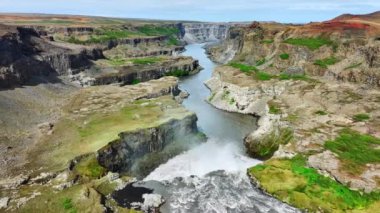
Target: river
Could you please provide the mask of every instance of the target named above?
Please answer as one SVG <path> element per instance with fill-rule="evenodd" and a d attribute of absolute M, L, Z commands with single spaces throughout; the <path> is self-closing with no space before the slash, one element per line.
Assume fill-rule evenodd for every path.
<path fill-rule="evenodd" d="M 208 136 L 208 141 L 195 147 L 190 150 L 171 159 L 154 170 L 141 182 L 135 185 L 151 188 L 155 193 L 163 195 L 166 202 L 161 208 L 161 212 L 200 212 L 204 213 L 211 212 L 223 213 L 232 212 L 297 212 L 297 210 L 263 193 L 252 185 L 246 174 L 246 169 L 259 163 L 260 161 L 247 157 L 244 150 L 243 143 L 244 136 L 256 128 L 256 118 L 235 113 L 229 113 L 216 109 L 205 101 L 211 93 L 203 83 L 210 78 L 216 65 L 207 57 L 201 44 L 192 44 L 187 46 L 183 55 L 190 56 L 199 60 L 200 64 L 204 69 L 198 74 L 181 79 L 179 87 L 190 93 L 189 98 L 184 101 L 183 105 L 188 109 L 196 113 L 198 117 L 198 128 Z"/>

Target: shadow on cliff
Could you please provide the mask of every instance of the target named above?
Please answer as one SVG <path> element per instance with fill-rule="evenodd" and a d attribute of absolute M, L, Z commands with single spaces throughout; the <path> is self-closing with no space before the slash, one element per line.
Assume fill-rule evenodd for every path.
<path fill-rule="evenodd" d="M 36 86 L 42 84 L 64 84 L 64 82 L 60 79 L 58 74 L 56 73 L 50 73 L 46 75 L 39 75 L 30 77 L 30 79 L 26 80 L 24 83 L 20 84 L 15 84 L 7 86 L 2 87 L 1 85 L 0 87 L 0 91 L 11 90 L 13 90 L 19 88 L 23 88 L 27 86 Z"/>

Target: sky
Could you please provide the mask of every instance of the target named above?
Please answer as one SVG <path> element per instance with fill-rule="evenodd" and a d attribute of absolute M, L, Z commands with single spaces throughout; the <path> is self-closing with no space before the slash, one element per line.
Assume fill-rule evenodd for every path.
<path fill-rule="evenodd" d="M 0 12 L 15 13 L 37 13 L 60 14 L 90 15 L 129 18 L 140 18 L 174 20 L 225 21 L 274 21 L 292 23 L 306 23 L 312 21 L 321 21 L 330 19 L 344 13 L 363 14 L 376 11 L 380 11 L 380 0 L 0 0 Z"/>

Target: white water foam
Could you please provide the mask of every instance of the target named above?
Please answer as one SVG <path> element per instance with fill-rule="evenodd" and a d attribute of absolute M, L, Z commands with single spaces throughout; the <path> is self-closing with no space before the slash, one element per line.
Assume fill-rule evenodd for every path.
<path fill-rule="evenodd" d="M 200 145 L 188 151 L 169 160 L 167 163 L 163 164 L 157 168 L 144 179 L 145 181 L 152 180 L 156 180 L 160 181 L 167 180 L 171 180 L 176 177 L 188 177 L 193 175 L 201 177 L 213 171 L 223 170 L 229 173 L 245 172 L 247 168 L 254 166 L 261 162 L 261 161 L 253 159 L 243 155 L 241 148 L 234 143 L 224 143 L 215 139 L 210 139 L 205 143 Z"/>

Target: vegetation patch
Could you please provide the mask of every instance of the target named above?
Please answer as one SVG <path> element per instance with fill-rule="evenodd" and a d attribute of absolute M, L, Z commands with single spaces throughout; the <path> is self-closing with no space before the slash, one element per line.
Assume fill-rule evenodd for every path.
<path fill-rule="evenodd" d="M 232 98 L 229 100 L 229 104 L 232 105 L 235 103 L 235 99 L 233 98 Z"/>
<path fill-rule="evenodd" d="M 259 43 L 264 44 L 271 44 L 275 41 L 272 39 L 266 39 L 264 40 L 263 40 Z"/>
<path fill-rule="evenodd" d="M 76 173 L 83 177 L 86 177 L 92 179 L 96 179 L 101 177 L 105 175 L 107 171 L 106 170 L 105 168 L 100 165 L 99 164 L 94 154 L 91 155 L 80 160 L 80 161 L 76 166 L 75 164 L 74 170 Z"/>
<path fill-rule="evenodd" d="M 324 144 L 325 148 L 337 154 L 342 161 L 344 165 L 340 168 L 353 174 L 360 174 L 364 166 L 369 163 L 380 163 L 380 149 L 374 148 L 380 145 L 380 139 L 366 134 L 361 134 L 353 130 L 349 129 L 345 129 L 340 132 L 338 137 L 334 140 L 328 141 Z"/>
<path fill-rule="evenodd" d="M 293 138 L 293 130 L 289 128 L 282 128 L 278 130 L 274 130 L 270 133 L 258 141 L 253 142 L 249 143 L 249 147 L 247 149 L 249 154 L 254 157 L 256 158 L 263 159 L 267 159 L 273 156 L 274 152 L 278 150 L 280 144 L 286 144 L 290 142 Z"/>
<path fill-rule="evenodd" d="M 316 50 L 325 45 L 330 46 L 334 46 L 334 42 L 328 39 L 320 37 L 315 37 L 317 38 L 290 38 L 285 40 L 284 43 L 285 43 L 298 46 L 304 46 L 310 49 L 311 50 Z"/>
<path fill-rule="evenodd" d="M 76 213 L 77 211 L 72 203 L 72 199 L 68 198 L 65 198 L 62 203 L 64 209 L 69 212 L 72 213 Z"/>
<path fill-rule="evenodd" d="M 356 64 L 351 64 L 351 65 L 343 69 L 345 70 L 352 69 L 360 66 L 362 63 L 354 63 Z"/>
<path fill-rule="evenodd" d="M 317 111 L 313 114 L 320 115 L 327 115 L 328 113 L 327 112 L 322 110 L 319 110 Z"/>
<path fill-rule="evenodd" d="M 271 101 L 268 102 L 269 109 L 269 113 L 272 114 L 281 114 L 281 111 L 280 106 L 277 102 Z"/>
<path fill-rule="evenodd" d="M 289 54 L 287 53 L 282 53 L 284 54 L 280 54 L 279 56 L 282 60 L 286 60 L 289 59 Z"/>
<path fill-rule="evenodd" d="M 367 194 L 357 191 L 351 190 L 346 186 L 341 184 L 330 178 L 319 174 L 315 169 L 307 167 L 305 157 L 298 155 L 291 159 L 276 159 L 270 160 L 261 165 L 258 165 L 249 169 L 248 172 L 250 176 L 256 179 L 260 182 L 260 186 L 269 193 L 283 201 L 287 202 L 296 207 L 302 209 L 312 212 L 344 212 L 350 210 L 363 210 L 372 204 L 380 201 L 380 192 L 374 192 Z"/>
<path fill-rule="evenodd" d="M 143 26 L 138 28 L 138 31 L 143 34 L 149 36 L 168 36 L 169 39 L 168 42 L 169 45 L 179 45 L 178 36 L 180 32 L 180 31 L 177 27 L 173 26 L 161 26 L 149 25 L 145 25 Z"/>
<path fill-rule="evenodd" d="M 188 76 L 189 75 L 189 71 L 179 70 L 172 70 L 174 71 L 170 71 L 164 74 L 167 76 L 171 76 L 180 77 Z"/>
<path fill-rule="evenodd" d="M 245 73 L 250 74 L 250 73 L 258 71 L 258 69 L 254 66 L 252 66 L 236 62 L 233 62 L 229 63 L 229 66 L 233 67 L 237 69 L 241 69 L 239 70 Z"/>
<path fill-rule="evenodd" d="M 310 81 L 313 80 L 308 77 L 308 76 L 300 74 L 296 74 L 292 75 L 284 73 L 282 73 L 278 76 L 279 80 L 297 80 Z"/>
<path fill-rule="evenodd" d="M 263 58 L 261 59 L 256 61 L 256 66 L 260 66 L 264 64 L 265 64 L 266 60 L 267 59 Z"/>
<path fill-rule="evenodd" d="M 329 66 L 334 64 L 338 62 L 339 60 L 333 56 L 331 57 L 330 57 L 323 59 L 319 59 L 314 62 L 314 65 L 316 65 L 326 69 Z"/>
<path fill-rule="evenodd" d="M 353 120 L 356 122 L 360 122 L 365 121 L 370 119 L 370 115 L 369 114 L 361 113 L 362 114 L 357 114 L 353 116 Z"/>
<path fill-rule="evenodd" d="M 133 79 L 131 83 L 133 85 L 135 85 L 140 83 L 142 82 L 138 79 Z"/>
<path fill-rule="evenodd" d="M 230 91 L 229 90 L 225 90 L 223 91 L 222 100 L 226 100 L 230 93 Z"/>
<path fill-rule="evenodd" d="M 208 99 L 208 101 L 210 101 L 211 102 L 214 98 L 216 94 L 214 91 Z"/>

